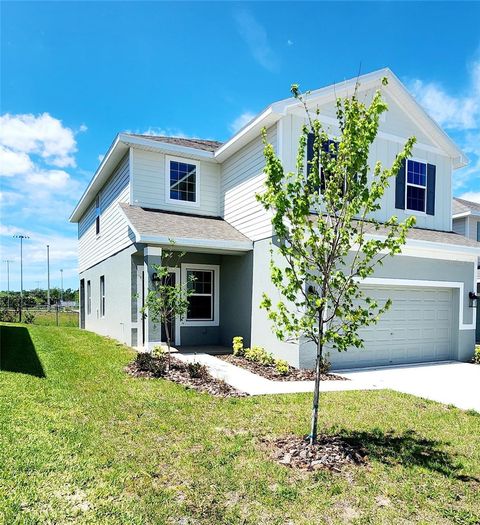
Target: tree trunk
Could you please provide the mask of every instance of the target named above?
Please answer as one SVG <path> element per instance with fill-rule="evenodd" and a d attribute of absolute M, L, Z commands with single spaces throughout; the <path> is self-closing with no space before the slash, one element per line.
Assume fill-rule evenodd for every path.
<path fill-rule="evenodd" d="M 321 378 L 321 367 L 323 355 L 323 331 L 324 327 L 323 312 L 323 308 L 319 313 L 319 337 L 317 347 L 315 378 L 314 392 L 312 412 L 310 437 L 309 435 L 310 445 L 313 445 L 317 440 L 318 413 L 319 407 L 320 384 Z"/>
<path fill-rule="evenodd" d="M 168 353 L 167 358 L 167 372 L 171 371 L 170 370 L 171 360 L 171 353 L 170 348 L 171 350 L 171 344 L 170 333 L 168 327 L 168 319 L 166 316 L 164 319 L 165 336 L 166 335 Z"/>

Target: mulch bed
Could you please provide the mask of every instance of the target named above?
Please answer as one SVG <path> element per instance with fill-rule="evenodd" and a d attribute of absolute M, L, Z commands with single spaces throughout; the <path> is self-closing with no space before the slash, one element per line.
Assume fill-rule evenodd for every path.
<path fill-rule="evenodd" d="M 353 445 L 336 436 L 319 436 L 316 444 L 312 445 L 304 438 L 293 435 L 273 440 L 264 439 L 263 443 L 267 449 L 271 457 L 279 463 L 288 467 L 301 470 L 312 471 L 323 469 L 339 472 L 350 466 L 366 466 L 368 463 L 368 458 L 366 452 L 362 447 Z"/>
<path fill-rule="evenodd" d="M 217 357 L 232 364 L 246 369 L 256 374 L 271 380 L 282 381 L 311 381 L 315 380 L 315 371 L 308 369 L 299 369 L 290 366 L 287 374 L 283 375 L 278 372 L 273 365 L 262 365 L 262 364 L 247 360 L 246 358 L 232 355 L 222 355 Z M 328 373 L 326 374 L 321 374 L 321 381 L 331 381 L 333 380 L 348 381 L 348 379 L 344 377 L 334 374 Z"/>
<path fill-rule="evenodd" d="M 234 388 L 224 381 L 215 378 L 207 372 L 203 378 L 194 378 L 190 377 L 186 364 L 172 357 L 170 370 L 165 375 L 158 377 L 149 372 L 138 369 L 135 361 L 125 367 L 125 371 L 130 375 L 135 377 L 150 378 L 157 378 L 166 379 L 180 384 L 200 392 L 208 393 L 214 396 L 223 397 L 245 397 L 249 395 Z"/>

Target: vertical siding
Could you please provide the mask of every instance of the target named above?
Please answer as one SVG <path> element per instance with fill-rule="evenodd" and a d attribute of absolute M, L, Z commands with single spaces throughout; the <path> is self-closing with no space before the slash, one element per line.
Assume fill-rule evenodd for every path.
<path fill-rule="evenodd" d="M 132 163 L 131 204 L 143 207 L 214 216 L 220 216 L 220 166 L 212 162 L 198 161 L 200 165 L 200 206 L 194 205 L 190 206 L 182 203 L 178 205 L 166 201 L 165 172 L 165 154 L 157 152 L 148 151 L 134 148 L 132 152 Z M 192 160 L 185 158 L 185 163 Z"/>
<path fill-rule="evenodd" d="M 468 218 L 468 235 L 471 240 L 477 241 L 477 224 L 480 220 L 476 217 L 475 216 L 471 216 L 469 217 Z"/>
<path fill-rule="evenodd" d="M 270 217 L 263 208 L 261 204 L 257 202 L 255 195 L 262 191 L 265 178 L 263 171 L 265 163 L 263 152 L 263 145 L 261 137 L 259 136 L 230 157 L 222 164 L 222 180 L 221 191 L 222 195 L 221 210 L 224 219 L 252 240 L 258 240 L 271 236 L 272 230 Z M 276 148 L 277 142 L 277 127 L 273 126 L 268 131 L 267 138 Z"/>
<path fill-rule="evenodd" d="M 129 191 L 129 158 L 127 154 L 119 164 L 100 192 L 100 234 L 97 238 L 95 227 L 95 201 L 91 204 L 78 223 L 79 248 L 79 271 L 81 272 L 132 244 L 127 223 L 118 207 L 118 202 L 129 202 L 130 195 Z"/>
<path fill-rule="evenodd" d="M 465 236 L 466 232 L 466 217 L 462 218 L 453 219 L 452 224 L 453 231 L 463 236 Z"/>

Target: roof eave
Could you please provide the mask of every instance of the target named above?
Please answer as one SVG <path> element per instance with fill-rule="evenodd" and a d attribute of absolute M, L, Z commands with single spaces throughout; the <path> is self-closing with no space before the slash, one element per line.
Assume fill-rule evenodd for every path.
<path fill-rule="evenodd" d="M 119 140 L 130 146 L 142 146 L 161 151 L 177 154 L 186 154 L 197 158 L 215 161 L 214 152 L 204 150 L 196 148 L 174 144 L 146 138 L 138 137 L 124 133 L 119 133 Z"/>
<path fill-rule="evenodd" d="M 176 237 L 174 247 L 176 249 L 182 249 L 186 248 L 191 249 L 201 249 L 216 250 L 232 252 L 247 252 L 253 249 L 253 241 L 239 241 L 215 239 L 197 239 Z M 137 240 L 137 242 L 144 244 L 152 244 L 172 247 L 171 239 L 167 236 L 160 236 L 139 234 Z"/>
<path fill-rule="evenodd" d="M 110 146 L 107 152 L 77 204 L 69 218 L 69 222 L 75 223 L 79 221 L 83 214 L 98 192 L 103 184 L 103 179 L 105 174 L 110 172 L 121 159 L 129 148 L 121 142 L 119 133 Z"/>

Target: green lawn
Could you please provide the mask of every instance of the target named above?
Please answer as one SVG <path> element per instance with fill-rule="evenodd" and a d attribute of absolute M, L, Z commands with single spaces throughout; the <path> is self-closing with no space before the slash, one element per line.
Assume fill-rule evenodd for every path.
<path fill-rule="evenodd" d="M 389 391 L 331 393 L 322 396 L 321 422 L 329 433 L 337 432 L 363 441 L 369 452 L 371 468 L 358 468 L 342 474 L 294 472 L 269 460 L 260 443 L 261 437 L 305 432 L 309 417 L 310 395 L 217 399 L 162 380 L 133 379 L 121 371 L 134 352 L 107 339 L 73 328 L 12 325 L 2 325 L 0 389 L 0 522 L 24 524 L 52 523 L 171 524 L 351 524 L 478 524 L 480 520 L 480 415 Z"/>

